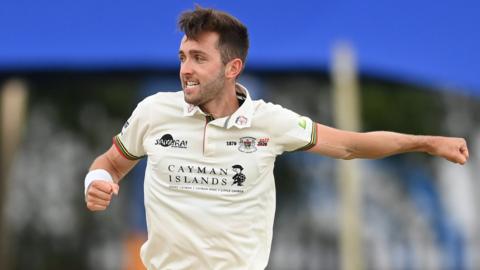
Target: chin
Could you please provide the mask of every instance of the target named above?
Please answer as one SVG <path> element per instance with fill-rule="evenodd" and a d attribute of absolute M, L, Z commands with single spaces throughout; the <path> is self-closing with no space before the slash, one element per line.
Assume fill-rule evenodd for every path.
<path fill-rule="evenodd" d="M 197 106 L 199 105 L 199 101 L 200 100 L 196 99 L 190 95 L 188 95 L 184 93 L 184 99 L 186 103 L 191 104 Z"/>

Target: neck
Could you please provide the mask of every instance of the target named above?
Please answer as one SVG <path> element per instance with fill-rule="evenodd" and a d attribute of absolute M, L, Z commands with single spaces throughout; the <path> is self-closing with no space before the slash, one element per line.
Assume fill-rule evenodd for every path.
<path fill-rule="evenodd" d="M 226 88 L 222 91 L 222 95 L 220 95 L 204 104 L 199 105 L 203 112 L 209 114 L 215 118 L 220 118 L 228 116 L 234 113 L 239 107 L 239 103 L 236 95 L 235 82 L 230 84 L 226 84 Z"/>

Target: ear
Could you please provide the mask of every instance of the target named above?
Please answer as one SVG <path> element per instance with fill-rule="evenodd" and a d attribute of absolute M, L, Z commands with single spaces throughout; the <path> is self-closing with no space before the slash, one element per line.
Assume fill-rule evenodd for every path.
<path fill-rule="evenodd" d="M 230 78 L 235 78 L 239 75 L 242 70 L 243 66 L 243 63 L 241 59 L 237 58 L 234 59 L 227 63 L 225 70 L 225 77 Z"/>

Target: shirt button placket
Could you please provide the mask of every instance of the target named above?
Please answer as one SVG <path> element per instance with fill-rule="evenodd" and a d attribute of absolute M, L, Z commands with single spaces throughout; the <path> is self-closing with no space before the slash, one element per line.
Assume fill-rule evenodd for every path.
<path fill-rule="evenodd" d="M 206 156 L 211 156 L 212 154 L 212 147 L 209 143 L 211 140 L 210 136 L 211 138 L 212 128 L 213 128 L 211 124 L 210 126 L 210 122 L 214 119 L 210 116 L 206 116 L 205 128 L 204 130 L 203 149 L 203 155 Z"/>

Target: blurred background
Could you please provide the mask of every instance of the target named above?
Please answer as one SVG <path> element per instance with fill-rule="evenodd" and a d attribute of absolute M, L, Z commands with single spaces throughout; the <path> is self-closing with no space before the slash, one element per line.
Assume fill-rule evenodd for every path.
<path fill-rule="evenodd" d="M 480 30 L 480 3 L 476 1 L 384 1 L 376 0 L 354 1 L 198 1 L 199 5 L 229 11 L 249 27 L 251 46 L 245 72 L 240 79 L 254 98 L 278 103 L 323 124 L 360 131 L 385 130 L 414 134 L 446 135 L 467 138 L 470 150 L 470 162 L 463 167 L 423 154 L 406 154 L 379 160 L 350 161 L 347 165 L 328 158 L 305 153 L 288 153 L 278 158 L 276 164 L 277 210 L 269 270 L 313 269 L 480 269 L 480 198 L 476 196 L 480 187 Z M 0 231 L 0 270 L 106 269 L 141 269 L 138 250 L 146 235 L 143 201 L 144 161 L 122 181 L 120 194 L 106 212 L 92 213 L 86 209 L 83 196 L 83 179 L 93 159 L 110 147 L 112 137 L 118 133 L 139 100 L 155 92 L 179 90 L 177 50 L 182 36 L 176 25 L 179 13 L 195 6 L 192 1 L 119 1 L 1 0 L 0 5 L 0 95 L 1 104 Z"/>

